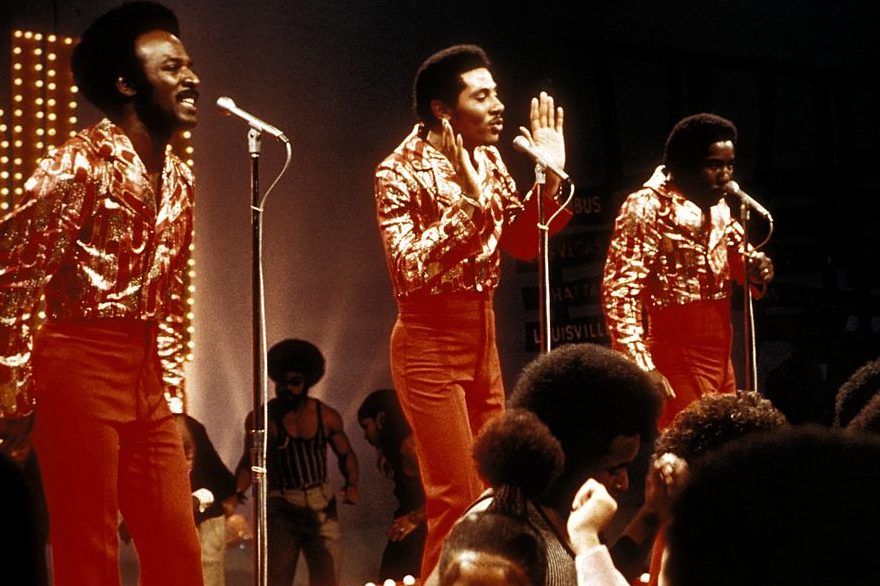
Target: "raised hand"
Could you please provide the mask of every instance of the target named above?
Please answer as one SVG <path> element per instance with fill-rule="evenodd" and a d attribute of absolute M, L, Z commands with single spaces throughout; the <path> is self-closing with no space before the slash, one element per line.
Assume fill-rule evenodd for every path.
<path fill-rule="evenodd" d="M 451 163 L 456 173 L 458 182 L 464 193 L 474 199 L 479 200 L 481 193 L 479 187 L 478 174 L 474 166 L 469 153 L 463 145 L 463 140 L 461 134 L 455 135 L 449 121 L 445 117 L 442 121 L 442 129 L 440 150 Z"/>
<path fill-rule="evenodd" d="M 538 97 L 532 98 L 530 109 L 530 129 L 520 127 L 521 134 L 540 149 L 548 160 L 560 168 L 564 168 L 566 159 L 563 129 L 564 117 L 563 108 L 555 106 L 554 98 L 542 91 Z"/>
<path fill-rule="evenodd" d="M 590 478 L 581 486 L 573 500 L 571 513 L 567 522 L 567 528 L 570 540 L 577 554 L 588 552 L 590 548 L 600 544 L 599 533 L 608 525 L 617 509 L 617 503 L 610 495 L 605 486 L 594 479 Z"/>

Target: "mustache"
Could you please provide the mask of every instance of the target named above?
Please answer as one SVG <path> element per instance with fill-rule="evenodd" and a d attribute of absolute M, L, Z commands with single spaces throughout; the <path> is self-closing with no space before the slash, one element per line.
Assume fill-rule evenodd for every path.
<path fill-rule="evenodd" d="M 199 97 L 199 92 L 195 89 L 190 88 L 183 90 L 176 95 L 177 99 L 182 99 L 191 98 L 197 101 Z"/>

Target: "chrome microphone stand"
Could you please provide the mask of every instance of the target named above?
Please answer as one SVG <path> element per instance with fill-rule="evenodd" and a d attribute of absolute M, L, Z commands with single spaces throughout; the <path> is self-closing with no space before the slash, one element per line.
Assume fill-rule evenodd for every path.
<path fill-rule="evenodd" d="M 757 391 L 757 370 L 756 341 L 754 328 L 753 299 L 749 279 L 751 258 L 748 250 L 749 220 L 750 213 L 748 204 L 742 200 L 740 208 L 741 223 L 743 230 L 743 237 L 742 252 L 744 275 L 743 298 L 743 332 L 745 379 L 744 391 Z"/>
<path fill-rule="evenodd" d="M 535 181 L 534 194 L 537 198 L 538 226 L 539 233 L 538 248 L 538 262 L 539 284 L 538 290 L 539 300 L 539 352 L 546 355 L 551 349 L 551 328 L 549 278 L 549 263 L 548 252 L 549 226 L 545 224 L 545 211 L 544 192 L 546 184 L 546 170 L 543 164 L 538 163 L 535 167 Z"/>
<path fill-rule="evenodd" d="M 255 532 L 253 569 L 256 586 L 265 586 L 268 581 L 267 565 L 266 470 L 266 430 L 268 395 L 265 367 L 264 334 L 264 295 L 261 266 L 262 252 L 262 208 L 259 190 L 259 165 L 261 145 L 261 131 L 251 126 L 248 132 L 248 149 L 251 160 L 251 219 L 252 241 L 252 345 L 254 426 L 250 432 L 252 436 L 251 451 L 251 471 Z"/>

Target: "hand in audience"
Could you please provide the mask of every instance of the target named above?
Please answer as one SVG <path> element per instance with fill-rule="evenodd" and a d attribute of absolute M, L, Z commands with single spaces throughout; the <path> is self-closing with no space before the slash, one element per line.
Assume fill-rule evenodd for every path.
<path fill-rule="evenodd" d="M 572 511 L 569 516 L 567 526 L 570 540 L 577 554 L 585 553 L 590 549 L 600 544 L 599 533 L 608 525 L 617 509 L 617 503 L 608 492 L 604 485 L 594 479 L 590 478 L 581 486 L 572 503 Z"/>

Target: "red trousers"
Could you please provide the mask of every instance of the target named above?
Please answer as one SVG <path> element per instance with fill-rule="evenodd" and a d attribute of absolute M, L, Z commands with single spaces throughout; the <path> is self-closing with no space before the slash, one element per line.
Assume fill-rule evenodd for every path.
<path fill-rule="evenodd" d="M 177 427 L 165 401 L 159 375 L 155 325 L 140 321 L 113 319 L 46 323 L 36 335 L 34 356 L 37 408 L 34 441 L 40 461 L 49 512 L 55 586 L 118 586 L 118 511 L 122 512 L 140 559 L 140 583 L 145 586 L 194 586 L 202 584 L 200 549 L 194 522 L 187 466 Z"/>
<path fill-rule="evenodd" d="M 427 577 L 438 561 L 443 540 L 455 522 L 469 505 L 485 489 L 472 460 L 473 438 L 487 420 L 503 411 L 505 399 L 495 338 L 495 326 L 491 295 L 469 294 L 436 295 L 426 299 L 400 301 L 398 318 L 391 337 L 392 376 L 404 412 L 411 425 L 426 497 L 426 512 L 428 531 L 422 565 L 422 577 Z"/>
<path fill-rule="evenodd" d="M 732 329 L 730 319 L 730 303 L 728 299 L 714 301 L 706 301 L 671 307 L 652 313 L 649 320 L 650 328 L 649 346 L 656 368 L 668 379 L 676 394 L 675 399 L 667 399 L 658 425 L 660 429 L 666 427 L 677 413 L 705 394 L 713 392 L 735 392 L 735 377 L 731 360 Z"/>

